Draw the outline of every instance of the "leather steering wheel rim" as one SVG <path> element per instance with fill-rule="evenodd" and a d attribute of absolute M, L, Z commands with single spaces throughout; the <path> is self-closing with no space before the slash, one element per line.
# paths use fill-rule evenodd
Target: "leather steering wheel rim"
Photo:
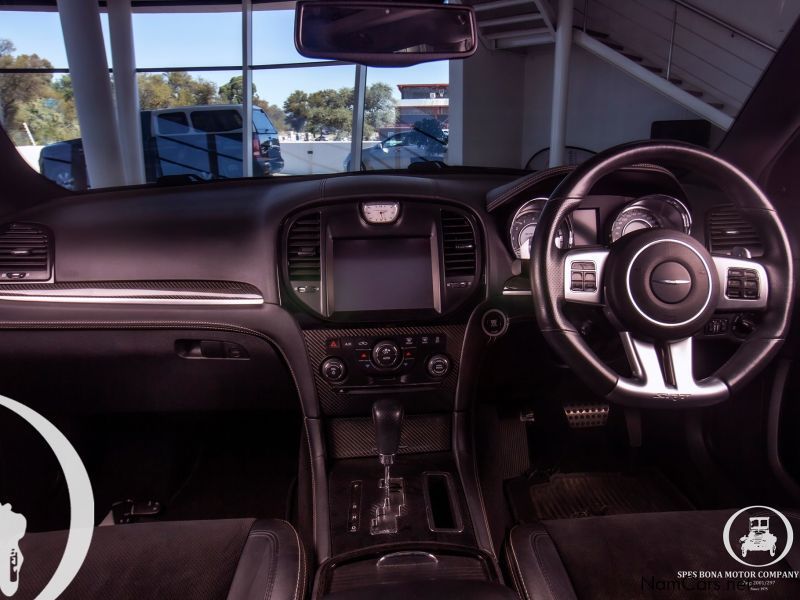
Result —
<path fill-rule="evenodd" d="M 552 193 L 541 214 L 531 245 L 531 286 L 536 318 L 544 337 L 560 357 L 596 393 L 618 403 L 646 407 L 673 407 L 704 406 L 724 401 L 761 371 L 778 352 L 788 333 L 794 297 L 794 269 L 789 241 L 778 215 L 765 195 L 749 177 L 730 163 L 697 146 L 676 142 L 647 141 L 624 144 L 601 152 L 577 167 Z M 731 358 L 710 377 L 682 387 L 678 379 L 686 380 L 686 370 L 677 377 L 664 377 L 662 389 L 653 382 L 647 383 L 647 373 L 637 373 L 636 367 L 654 356 L 651 352 L 636 364 L 630 353 L 646 347 L 645 343 L 627 352 L 635 376 L 644 377 L 638 383 L 617 373 L 596 355 L 564 313 L 571 251 L 556 248 L 555 240 L 559 225 L 580 203 L 601 178 L 619 169 L 640 164 L 655 164 L 666 167 L 678 167 L 701 176 L 724 192 L 744 218 L 755 228 L 763 245 L 763 255 L 755 261 L 741 261 L 745 267 L 753 266 L 767 281 L 760 284 L 764 308 L 758 328 L 742 342 Z M 710 271 L 720 262 L 722 276 L 731 277 L 726 265 L 738 266 L 730 259 L 708 255 L 713 261 Z M 687 347 L 685 338 L 680 347 L 673 341 L 667 343 L 669 353 L 683 351 Z M 713 289 L 713 302 L 718 303 L 722 294 L 728 297 L 723 285 Z M 614 244 L 609 248 L 597 246 L 598 257 L 615 252 Z M 606 295 L 606 282 L 597 280 L 598 295 Z M 701 246 L 696 240 L 684 236 L 689 243 Z M 689 352 L 689 377 L 693 377 Z M 694 248 L 694 253 L 705 253 L 705 249 Z M 713 282 L 717 277 L 709 272 L 708 279 Z M 692 343 L 690 333 L 688 337 L 689 351 Z"/>

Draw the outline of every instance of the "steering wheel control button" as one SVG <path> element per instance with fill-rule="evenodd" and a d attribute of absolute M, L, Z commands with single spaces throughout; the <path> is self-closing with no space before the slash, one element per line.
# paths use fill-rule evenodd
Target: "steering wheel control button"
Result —
<path fill-rule="evenodd" d="M 757 300 L 760 298 L 759 279 L 757 271 L 753 269 L 739 268 L 728 268 L 727 275 L 725 295 L 731 299 Z"/>
<path fill-rule="evenodd" d="M 395 367 L 398 363 L 400 359 L 400 350 L 395 342 L 388 340 L 384 340 L 376 344 L 372 352 L 372 358 L 375 365 L 381 368 L 388 369 Z"/>
<path fill-rule="evenodd" d="M 508 317 L 504 312 L 498 309 L 490 309 L 483 315 L 482 322 L 482 329 L 487 336 L 496 337 L 503 335 L 508 330 Z"/>
<path fill-rule="evenodd" d="M 650 278 L 650 285 L 655 296 L 660 300 L 669 304 L 674 304 L 683 301 L 690 293 L 692 286 L 692 280 L 689 271 L 680 263 L 673 261 L 668 261 L 660 264 L 652 271 Z"/>
<path fill-rule="evenodd" d="M 443 354 L 438 354 L 433 356 L 428 360 L 427 367 L 428 372 L 431 376 L 439 378 L 446 376 L 450 369 L 450 358 Z"/>
<path fill-rule="evenodd" d="M 344 362 L 338 358 L 333 357 L 327 359 L 322 363 L 321 372 L 325 379 L 331 382 L 338 382 L 344 380 L 346 373 L 346 368 Z"/>
<path fill-rule="evenodd" d="M 597 274 L 595 262 L 583 261 L 574 261 L 571 263 L 570 278 L 570 290 L 581 292 L 595 292 L 597 289 Z"/>

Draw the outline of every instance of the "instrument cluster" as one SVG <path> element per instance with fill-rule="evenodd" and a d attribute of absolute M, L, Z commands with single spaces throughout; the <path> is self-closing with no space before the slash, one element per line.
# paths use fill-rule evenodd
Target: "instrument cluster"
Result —
<path fill-rule="evenodd" d="M 621 205 L 618 209 L 604 210 L 583 205 L 562 221 L 554 241 L 557 248 L 564 249 L 596 244 L 607 245 L 612 244 L 624 236 L 643 229 L 663 228 L 690 234 L 692 225 L 691 213 L 684 202 L 672 196 L 664 194 L 652 194 L 626 202 L 623 198 L 619 198 Z M 548 199 L 539 197 L 523 203 L 511 218 L 508 231 L 510 245 L 515 257 L 525 260 L 530 259 L 530 247 L 542 210 Z M 600 214 L 607 214 L 608 218 L 601 223 Z"/>

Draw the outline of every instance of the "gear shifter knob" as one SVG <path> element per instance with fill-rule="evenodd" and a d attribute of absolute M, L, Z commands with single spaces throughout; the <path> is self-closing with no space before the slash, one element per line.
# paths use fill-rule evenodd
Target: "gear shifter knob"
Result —
<path fill-rule="evenodd" d="M 375 429 L 375 435 L 378 454 L 382 456 L 392 456 L 397 454 L 399 446 L 404 413 L 402 405 L 393 400 L 387 399 L 382 399 L 375 402 L 372 407 L 373 422 Z"/>

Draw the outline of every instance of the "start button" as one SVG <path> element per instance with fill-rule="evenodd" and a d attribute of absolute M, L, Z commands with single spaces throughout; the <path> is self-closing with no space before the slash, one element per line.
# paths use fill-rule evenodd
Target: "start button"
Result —
<path fill-rule="evenodd" d="M 482 322 L 482 329 L 489 337 L 496 337 L 504 334 L 508 327 L 508 317 L 504 312 L 498 309 L 490 309 L 483 315 Z"/>

